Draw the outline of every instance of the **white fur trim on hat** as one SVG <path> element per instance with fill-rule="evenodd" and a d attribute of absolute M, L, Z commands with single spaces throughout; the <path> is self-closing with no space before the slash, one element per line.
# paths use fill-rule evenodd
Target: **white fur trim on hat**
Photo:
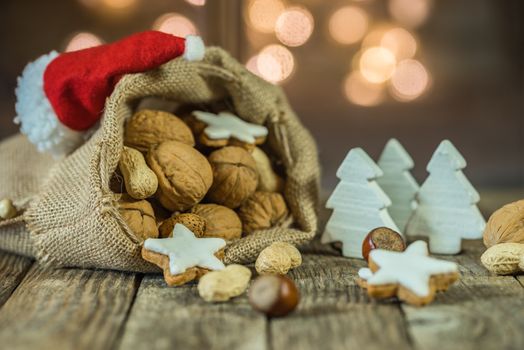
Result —
<path fill-rule="evenodd" d="M 59 55 L 55 50 L 47 54 L 42 56 L 33 62 L 29 63 L 25 68 L 22 74 L 18 79 L 18 85 L 15 91 L 17 101 L 15 106 L 17 117 L 13 120 L 17 124 L 21 124 L 20 130 L 37 148 L 41 152 L 48 152 L 57 157 L 65 155 L 72 151 L 84 141 L 83 133 L 72 130 L 67 127 L 60 122 L 44 92 L 44 83 L 43 78 L 45 70 L 49 63 Z"/>
<path fill-rule="evenodd" d="M 203 41 L 200 36 L 192 35 L 188 35 L 185 39 L 185 48 L 183 56 L 186 60 L 191 61 L 198 61 L 203 59 L 205 54 L 205 46 Z"/>

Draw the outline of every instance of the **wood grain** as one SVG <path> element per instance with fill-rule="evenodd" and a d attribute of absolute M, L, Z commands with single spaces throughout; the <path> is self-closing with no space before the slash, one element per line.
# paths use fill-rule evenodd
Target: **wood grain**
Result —
<path fill-rule="evenodd" d="M 446 293 L 440 293 L 432 304 L 422 308 L 417 308 L 406 305 L 402 305 L 411 339 L 417 349 L 515 349 L 524 348 L 524 290 L 523 286 L 512 276 L 492 276 L 480 265 L 479 258 L 483 248 L 481 241 L 469 241 L 464 246 L 464 252 L 460 255 L 447 257 L 448 260 L 454 260 L 459 263 L 462 277 L 456 284 L 452 285 Z"/>
<path fill-rule="evenodd" d="M 271 344 L 274 349 L 372 349 L 397 348 L 410 349 L 411 345 L 406 331 L 402 313 L 397 303 L 386 303 L 380 304 L 369 300 L 366 293 L 355 284 L 355 275 L 359 268 L 365 265 L 363 260 L 321 255 L 305 255 L 303 265 L 290 273 L 290 277 L 294 279 L 301 293 L 301 300 L 297 310 L 292 314 L 285 318 L 271 320 L 270 327 Z"/>
<path fill-rule="evenodd" d="M 139 280 L 136 275 L 117 272 L 70 269 L 47 270 L 35 264 L 31 268 L 20 285 L 0 310 L 0 343 L 11 348 L 68 349 L 106 349 L 111 348 L 125 319 L 137 289 Z"/>
<path fill-rule="evenodd" d="M 234 299 L 226 303 L 208 303 L 199 297 L 195 284 L 190 284 L 173 288 L 167 287 L 161 276 L 152 275 L 144 278 L 142 282 L 124 331 L 124 335 L 120 345 L 120 349 L 228 349 L 265 349 L 267 345 L 266 329 L 267 323 L 265 318 L 252 310 L 248 303 L 245 295 Z"/>
<path fill-rule="evenodd" d="M 28 258 L 0 251 L 0 307 L 4 304 L 11 295 L 13 291 L 19 284 L 26 273 L 32 264 L 32 260 Z"/>

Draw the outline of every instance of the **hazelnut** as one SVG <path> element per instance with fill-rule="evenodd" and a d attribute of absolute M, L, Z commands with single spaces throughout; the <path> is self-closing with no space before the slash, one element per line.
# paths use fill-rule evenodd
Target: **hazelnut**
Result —
<path fill-rule="evenodd" d="M 507 204 L 493 213 L 487 223 L 483 235 L 483 240 L 486 247 L 490 247 L 500 243 L 524 243 L 524 200 L 520 200 L 515 202 Z"/>
<path fill-rule="evenodd" d="M 255 269 L 260 274 L 286 274 L 291 269 L 298 267 L 302 262 L 302 258 L 300 252 L 291 244 L 284 242 L 275 242 L 261 251 L 255 263 Z"/>
<path fill-rule="evenodd" d="M 185 144 L 191 146 L 195 144 L 194 138 L 190 129 L 181 119 L 170 113 L 154 110 L 146 110 L 137 111 L 127 122 L 125 129 L 125 145 L 139 150 L 145 152 L 152 146 L 159 144 L 165 141 L 177 141 Z"/>
<path fill-rule="evenodd" d="M 248 287 L 251 276 L 251 270 L 245 266 L 239 265 L 228 265 L 225 269 L 218 271 L 212 271 L 202 276 L 198 284 L 198 291 L 200 296 L 205 300 L 211 302 L 226 301 L 234 297 L 241 295 Z"/>
<path fill-rule="evenodd" d="M 234 211 L 227 207 L 215 204 L 198 204 L 191 209 L 191 213 L 195 214 L 204 219 L 206 223 L 204 235 L 206 237 L 215 237 L 222 238 L 226 240 L 233 240 L 241 237 L 242 231 L 242 224 L 238 216 Z"/>
<path fill-rule="evenodd" d="M 5 198 L 0 201 L 0 220 L 5 220 L 13 218 L 17 215 L 17 210 L 13 204 L 12 200 L 10 199 Z"/>
<path fill-rule="evenodd" d="M 147 154 L 147 162 L 150 168 L 154 171 L 158 178 L 158 189 L 156 195 L 162 205 L 167 209 L 174 211 L 184 211 L 190 208 L 200 201 L 205 196 L 213 181 L 213 173 L 208 161 L 202 154 L 190 146 L 176 141 L 166 141 L 157 146 L 153 146 Z"/>
<path fill-rule="evenodd" d="M 363 241 L 362 246 L 362 255 L 365 260 L 368 261 L 369 255 L 370 252 L 375 249 L 381 249 L 395 251 L 400 252 L 405 250 L 405 243 L 403 237 L 397 232 L 389 228 L 385 227 L 380 227 L 374 229 L 367 234 Z"/>
<path fill-rule="evenodd" d="M 282 178 L 275 173 L 271 164 L 271 160 L 269 158 L 266 153 L 259 148 L 255 147 L 251 154 L 254 159 L 256 163 L 258 174 L 259 172 L 259 178 L 257 190 L 271 192 L 282 192 L 284 187 L 284 182 Z"/>
<path fill-rule="evenodd" d="M 206 223 L 205 219 L 195 214 L 187 213 L 182 214 L 176 214 L 167 219 L 160 225 L 159 230 L 159 237 L 164 238 L 171 237 L 175 224 L 179 223 L 184 225 L 198 237 L 203 237 L 205 232 Z"/>
<path fill-rule="evenodd" d="M 250 234 L 257 230 L 270 228 L 277 224 L 285 218 L 288 212 L 287 206 L 283 197 L 280 193 L 256 191 L 249 199 L 245 201 L 239 209 L 238 214 L 243 224 L 243 230 L 246 234 Z"/>
<path fill-rule="evenodd" d="M 249 290 L 249 302 L 254 309 L 265 314 L 269 317 L 280 317 L 288 314 L 295 309 L 299 301 L 299 292 L 292 280 L 285 276 L 277 275 L 265 275 L 257 278 L 253 283 Z"/>
<path fill-rule="evenodd" d="M 223 205 L 232 208 L 236 208 L 240 205 L 255 192 L 258 182 L 258 175 L 255 161 L 251 155 L 245 149 L 238 147 L 230 146 L 222 148 L 211 153 L 208 159 L 213 169 L 213 184 L 208 194 L 209 200 L 215 203 Z"/>
<path fill-rule="evenodd" d="M 138 240 L 142 241 L 148 238 L 157 238 L 159 233 L 157 227 L 153 209 L 150 203 L 145 200 L 136 200 L 128 195 L 123 195 L 119 201 L 119 212 L 131 231 L 136 237 Z"/>

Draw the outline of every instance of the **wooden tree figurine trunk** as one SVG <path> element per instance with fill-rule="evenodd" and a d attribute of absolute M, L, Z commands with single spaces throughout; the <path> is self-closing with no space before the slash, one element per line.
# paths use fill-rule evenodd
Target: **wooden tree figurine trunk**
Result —
<path fill-rule="evenodd" d="M 408 224 L 407 234 L 413 236 L 425 236 L 429 237 L 430 252 L 439 254 L 456 254 L 461 252 L 461 239 L 480 239 L 485 226 L 485 220 L 476 205 L 480 198 L 477 192 L 463 174 L 461 170 L 466 167 L 466 161 L 449 140 L 443 140 L 433 155 L 428 165 L 427 169 L 430 174 L 421 187 L 417 196 L 418 206 Z"/>
<path fill-rule="evenodd" d="M 326 207 L 334 210 L 327 224 L 322 237 L 322 243 L 337 241 L 342 242 L 344 256 L 349 257 L 362 258 L 362 242 L 366 235 L 373 229 L 381 226 L 385 226 L 398 231 L 386 208 L 392 203 L 374 180 L 382 175 L 382 171 L 361 148 L 353 148 L 347 155 L 337 172 L 337 176 L 341 181 L 337 186 L 327 202 Z"/>

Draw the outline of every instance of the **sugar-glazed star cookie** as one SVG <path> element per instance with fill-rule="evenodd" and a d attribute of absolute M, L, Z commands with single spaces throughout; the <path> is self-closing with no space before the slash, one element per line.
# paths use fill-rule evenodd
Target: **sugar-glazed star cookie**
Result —
<path fill-rule="evenodd" d="M 174 227 L 172 237 L 156 239 L 150 238 L 145 240 L 142 250 L 142 256 L 145 260 L 155 264 L 163 269 L 164 273 L 164 279 L 169 286 L 180 285 L 199 278 L 210 270 L 222 270 L 225 266 L 219 258 L 223 257 L 223 253 L 222 249 L 226 244 L 225 240 L 218 238 L 197 238 L 186 226 L 177 223 Z"/>
<path fill-rule="evenodd" d="M 256 145 L 261 144 L 265 141 L 268 131 L 266 127 L 246 122 L 230 112 L 221 112 L 217 115 L 212 113 L 200 111 L 194 111 L 193 115 L 197 120 L 205 125 L 199 137 L 200 142 L 205 145 L 211 147 L 223 147 L 229 145 L 234 145 L 243 147 L 251 150 Z"/>
<path fill-rule="evenodd" d="M 396 296 L 401 300 L 413 305 L 421 306 L 432 302 L 437 291 L 444 291 L 459 277 L 457 264 L 450 262 L 436 259 L 428 256 L 428 249 L 425 241 L 417 241 L 408 246 L 404 252 L 397 252 L 378 249 L 371 251 L 369 257 L 369 268 L 360 269 L 358 282 L 362 287 L 367 289 L 368 295 L 375 298 L 388 298 Z"/>

